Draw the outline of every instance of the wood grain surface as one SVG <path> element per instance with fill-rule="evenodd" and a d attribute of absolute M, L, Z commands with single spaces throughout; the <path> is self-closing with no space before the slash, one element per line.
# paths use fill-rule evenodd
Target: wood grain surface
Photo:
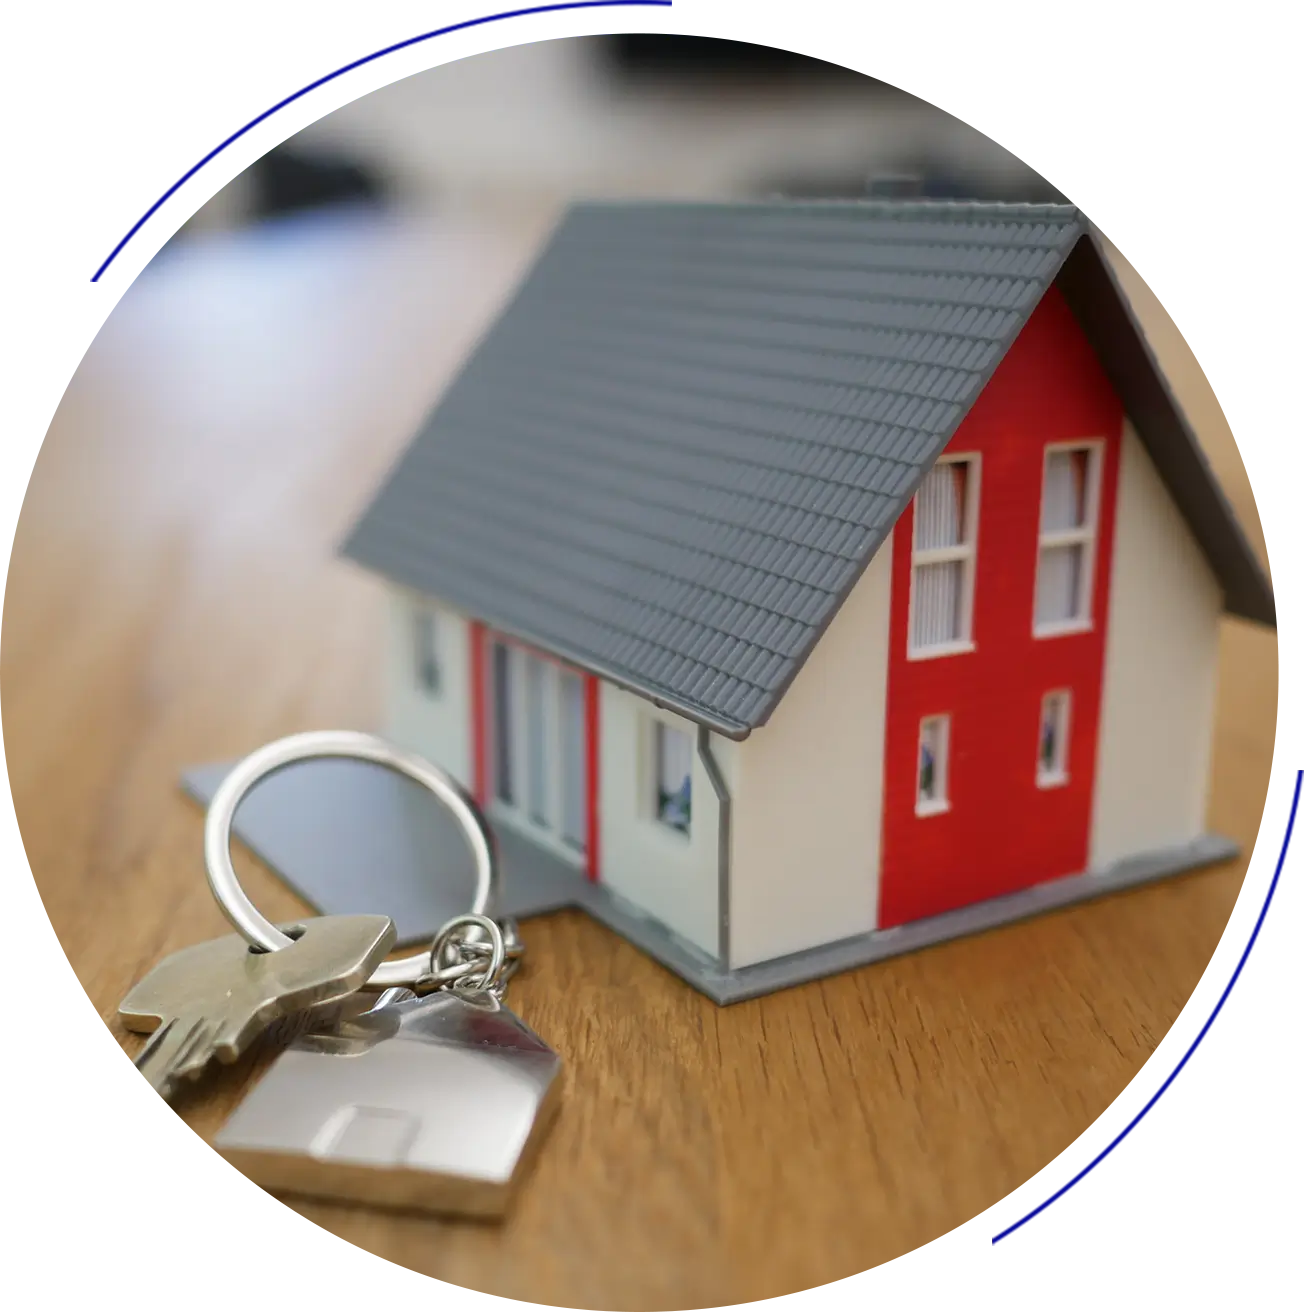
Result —
<path fill-rule="evenodd" d="M 114 1014 L 123 993 L 161 954 L 226 930 L 201 876 L 201 816 L 176 787 L 183 765 L 238 755 L 277 735 L 312 727 L 378 727 L 383 599 L 379 583 L 333 557 L 333 548 L 528 258 L 549 215 L 513 221 L 310 220 L 201 240 L 159 258 L 113 313 L 65 395 L 31 481 L 10 566 L 0 665 L 5 740 L 20 829 L 43 902 L 82 985 L 128 1052 L 139 1047 Z M 524 1300 L 589 1308 L 660 1309 L 711 1306 L 776 1296 L 853 1274 L 933 1239 L 1003 1197 L 1079 1136 L 1137 1073 L 1185 1003 L 1223 931 L 1245 868 L 1239 861 L 726 1009 L 717 1008 L 612 934 L 573 911 L 526 923 L 529 964 L 512 987 L 511 1004 L 564 1057 L 564 1108 L 509 1221 L 498 1227 L 314 1203 L 292 1204 L 321 1226 L 388 1259 L 448 1281 Z M 1275 730 L 1276 635 L 1226 622 L 1210 825 L 1252 847 L 1262 811 Z M 1252 497 L 1221 412 L 1179 336 L 1135 276 L 1123 271 L 1151 335 L 1242 519 L 1261 545 Z M 199 1135 L 211 1137 L 270 1055 L 266 1051 L 218 1073 L 176 1108 Z M 301 907 L 269 874 L 243 859 L 250 894 L 273 919 L 298 915 Z"/>

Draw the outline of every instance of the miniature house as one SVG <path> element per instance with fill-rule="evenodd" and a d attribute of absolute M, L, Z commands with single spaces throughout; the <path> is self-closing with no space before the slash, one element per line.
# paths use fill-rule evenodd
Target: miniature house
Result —
<path fill-rule="evenodd" d="M 683 973 L 710 976 L 721 1001 L 1230 855 L 1232 845 L 1205 830 L 1221 612 L 1273 624 L 1272 592 L 1165 383 L 1089 226 L 1075 207 L 907 202 L 586 205 L 572 210 L 353 531 L 345 552 L 392 583 L 391 735 L 457 774 L 484 804 L 498 832 L 574 883 Z"/>

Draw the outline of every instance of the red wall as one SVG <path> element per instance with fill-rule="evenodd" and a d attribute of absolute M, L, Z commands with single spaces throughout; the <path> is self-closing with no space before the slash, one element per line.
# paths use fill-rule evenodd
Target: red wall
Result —
<path fill-rule="evenodd" d="M 948 451 L 981 453 L 972 652 L 920 660 L 906 659 L 914 506 L 903 513 L 894 530 L 879 925 L 886 928 L 1086 869 L 1123 410 L 1057 288 L 1050 288 L 948 446 Z M 1090 632 L 1034 639 L 1032 628 L 1044 447 L 1051 442 L 1104 439 Z M 915 816 L 920 719 L 933 714 L 950 714 L 949 812 Z M 1042 790 L 1035 781 L 1042 695 L 1062 687 L 1072 691 L 1067 784 Z"/>

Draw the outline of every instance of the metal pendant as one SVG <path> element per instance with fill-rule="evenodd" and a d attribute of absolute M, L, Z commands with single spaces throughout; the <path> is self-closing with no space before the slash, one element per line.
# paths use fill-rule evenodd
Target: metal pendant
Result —
<path fill-rule="evenodd" d="M 422 998 L 397 989 L 369 1010 L 300 1036 L 281 1055 L 219 1133 L 215 1146 L 228 1161 L 269 1191 L 485 1217 L 501 1216 L 555 1109 L 561 1059 L 492 993 L 443 989 Z"/>

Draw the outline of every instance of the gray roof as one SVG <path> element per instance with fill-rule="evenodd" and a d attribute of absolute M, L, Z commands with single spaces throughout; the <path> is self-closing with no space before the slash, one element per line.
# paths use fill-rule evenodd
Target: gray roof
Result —
<path fill-rule="evenodd" d="M 1223 585 L 1229 610 L 1272 622 L 1272 593 L 1169 392 L 1080 212 L 1072 206 L 890 201 L 740 204 L 581 204 L 570 211 L 509 305 L 450 387 L 345 544 L 354 560 L 736 738 L 764 722 L 1051 282 L 1063 271 L 1061 284 Z"/>

